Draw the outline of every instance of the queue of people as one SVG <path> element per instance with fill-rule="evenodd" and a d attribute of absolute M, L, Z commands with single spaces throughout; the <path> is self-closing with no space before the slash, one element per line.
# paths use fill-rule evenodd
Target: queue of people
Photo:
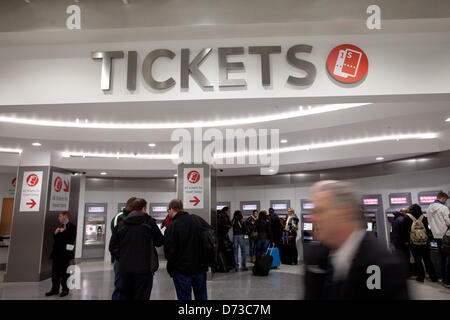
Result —
<path fill-rule="evenodd" d="M 425 271 L 432 282 L 438 282 L 437 271 L 434 266 L 431 259 L 431 243 L 434 242 L 438 249 L 440 273 L 442 276 L 442 283 L 444 287 L 450 288 L 450 281 L 449 276 L 450 272 L 449 249 L 444 249 L 442 240 L 446 234 L 450 238 L 450 213 L 448 207 L 444 205 L 448 199 L 448 195 L 441 191 L 437 196 L 436 201 L 429 206 L 426 212 L 422 212 L 421 206 L 414 204 L 407 208 L 403 208 L 400 212 L 396 213 L 392 225 L 392 229 L 391 240 L 395 249 L 405 260 L 409 265 L 409 276 L 416 276 L 416 280 L 420 282 L 425 282 Z M 415 264 L 410 263 L 411 254 Z"/>

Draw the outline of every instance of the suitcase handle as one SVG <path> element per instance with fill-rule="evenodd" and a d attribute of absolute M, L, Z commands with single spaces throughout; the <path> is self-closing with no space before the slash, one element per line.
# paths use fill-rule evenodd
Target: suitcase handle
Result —
<path fill-rule="evenodd" d="M 271 253 L 272 253 L 275 247 L 275 245 L 273 242 L 272 247 Z M 266 252 L 266 256 L 268 254 L 270 247 L 270 245 L 269 245 Z"/>

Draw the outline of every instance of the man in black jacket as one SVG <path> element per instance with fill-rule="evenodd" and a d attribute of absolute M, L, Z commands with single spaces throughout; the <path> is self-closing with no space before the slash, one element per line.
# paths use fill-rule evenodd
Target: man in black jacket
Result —
<path fill-rule="evenodd" d="M 269 214 L 271 225 L 271 226 L 273 242 L 278 248 L 281 241 L 283 229 L 279 216 L 276 214 L 273 208 L 269 208 Z"/>
<path fill-rule="evenodd" d="M 74 253 L 76 234 L 76 226 L 69 221 L 69 212 L 62 212 L 58 215 L 58 219 L 60 226 L 56 228 L 53 235 L 54 239 L 54 245 L 50 257 L 52 260 L 52 289 L 46 293 L 46 296 L 50 296 L 58 294 L 62 297 L 67 296 L 69 292 L 67 282 L 69 275 L 67 271 L 70 262 L 74 257 Z M 59 294 L 60 285 L 63 291 Z"/>
<path fill-rule="evenodd" d="M 201 249 L 202 245 L 201 234 L 198 223 L 196 222 L 195 217 L 184 211 L 182 201 L 178 199 L 174 199 L 169 204 L 170 213 L 172 220 L 165 232 L 164 254 L 167 260 L 167 271 L 173 279 L 177 294 L 178 300 L 192 300 L 191 291 L 192 289 L 196 300 L 207 300 L 207 291 L 206 274 L 208 270 L 207 258 L 202 255 Z"/>
<path fill-rule="evenodd" d="M 381 242 L 367 235 L 365 231 L 365 220 L 360 208 L 360 198 L 350 183 L 336 181 L 321 181 L 313 186 L 313 194 L 312 198 L 314 205 L 312 220 L 317 226 L 316 238 L 329 248 L 330 252 L 322 251 L 327 255 L 327 269 L 321 268 L 319 262 L 315 267 L 306 261 L 306 271 L 316 269 L 313 283 L 322 285 L 319 291 L 305 286 L 306 296 L 329 300 L 342 299 L 346 300 L 371 299 L 408 299 L 408 293 L 406 281 L 407 275 L 407 268 L 403 261 L 395 255 L 390 254 Z M 314 261 L 323 261 L 323 258 L 315 257 Z M 314 294 L 308 294 L 309 290 L 314 290 Z"/>
<path fill-rule="evenodd" d="M 114 258 L 118 260 L 120 264 L 119 272 L 120 276 L 120 300 L 149 300 L 151 293 L 153 281 L 153 276 L 159 266 L 158 257 L 155 247 L 163 246 L 164 238 L 154 219 L 149 216 L 146 212 L 147 201 L 143 199 L 136 199 L 131 206 L 132 210 L 127 217 L 116 226 L 110 241 L 109 249 Z"/>

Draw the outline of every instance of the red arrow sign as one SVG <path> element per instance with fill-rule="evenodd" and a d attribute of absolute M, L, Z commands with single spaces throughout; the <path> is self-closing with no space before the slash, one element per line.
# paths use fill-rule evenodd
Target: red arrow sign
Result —
<path fill-rule="evenodd" d="M 25 204 L 30 206 L 30 208 L 33 208 L 37 203 L 33 200 L 35 199 L 30 199 L 30 201 Z"/>
<path fill-rule="evenodd" d="M 195 204 L 192 205 L 196 206 L 200 203 L 200 199 L 199 199 L 195 196 L 194 195 L 194 200 L 190 200 L 188 201 Z"/>
<path fill-rule="evenodd" d="M 64 186 L 63 191 L 65 192 L 69 192 L 69 184 L 70 186 L 69 181 L 68 183 L 65 179 L 64 181 Z"/>

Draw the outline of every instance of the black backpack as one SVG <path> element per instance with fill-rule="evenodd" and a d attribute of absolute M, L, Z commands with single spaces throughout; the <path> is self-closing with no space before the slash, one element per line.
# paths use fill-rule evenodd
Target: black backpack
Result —
<path fill-rule="evenodd" d="M 201 247 L 202 257 L 209 267 L 215 267 L 217 256 L 217 248 L 215 230 L 203 219 L 199 216 L 195 215 L 192 215 L 199 229 L 200 235 Z"/>

